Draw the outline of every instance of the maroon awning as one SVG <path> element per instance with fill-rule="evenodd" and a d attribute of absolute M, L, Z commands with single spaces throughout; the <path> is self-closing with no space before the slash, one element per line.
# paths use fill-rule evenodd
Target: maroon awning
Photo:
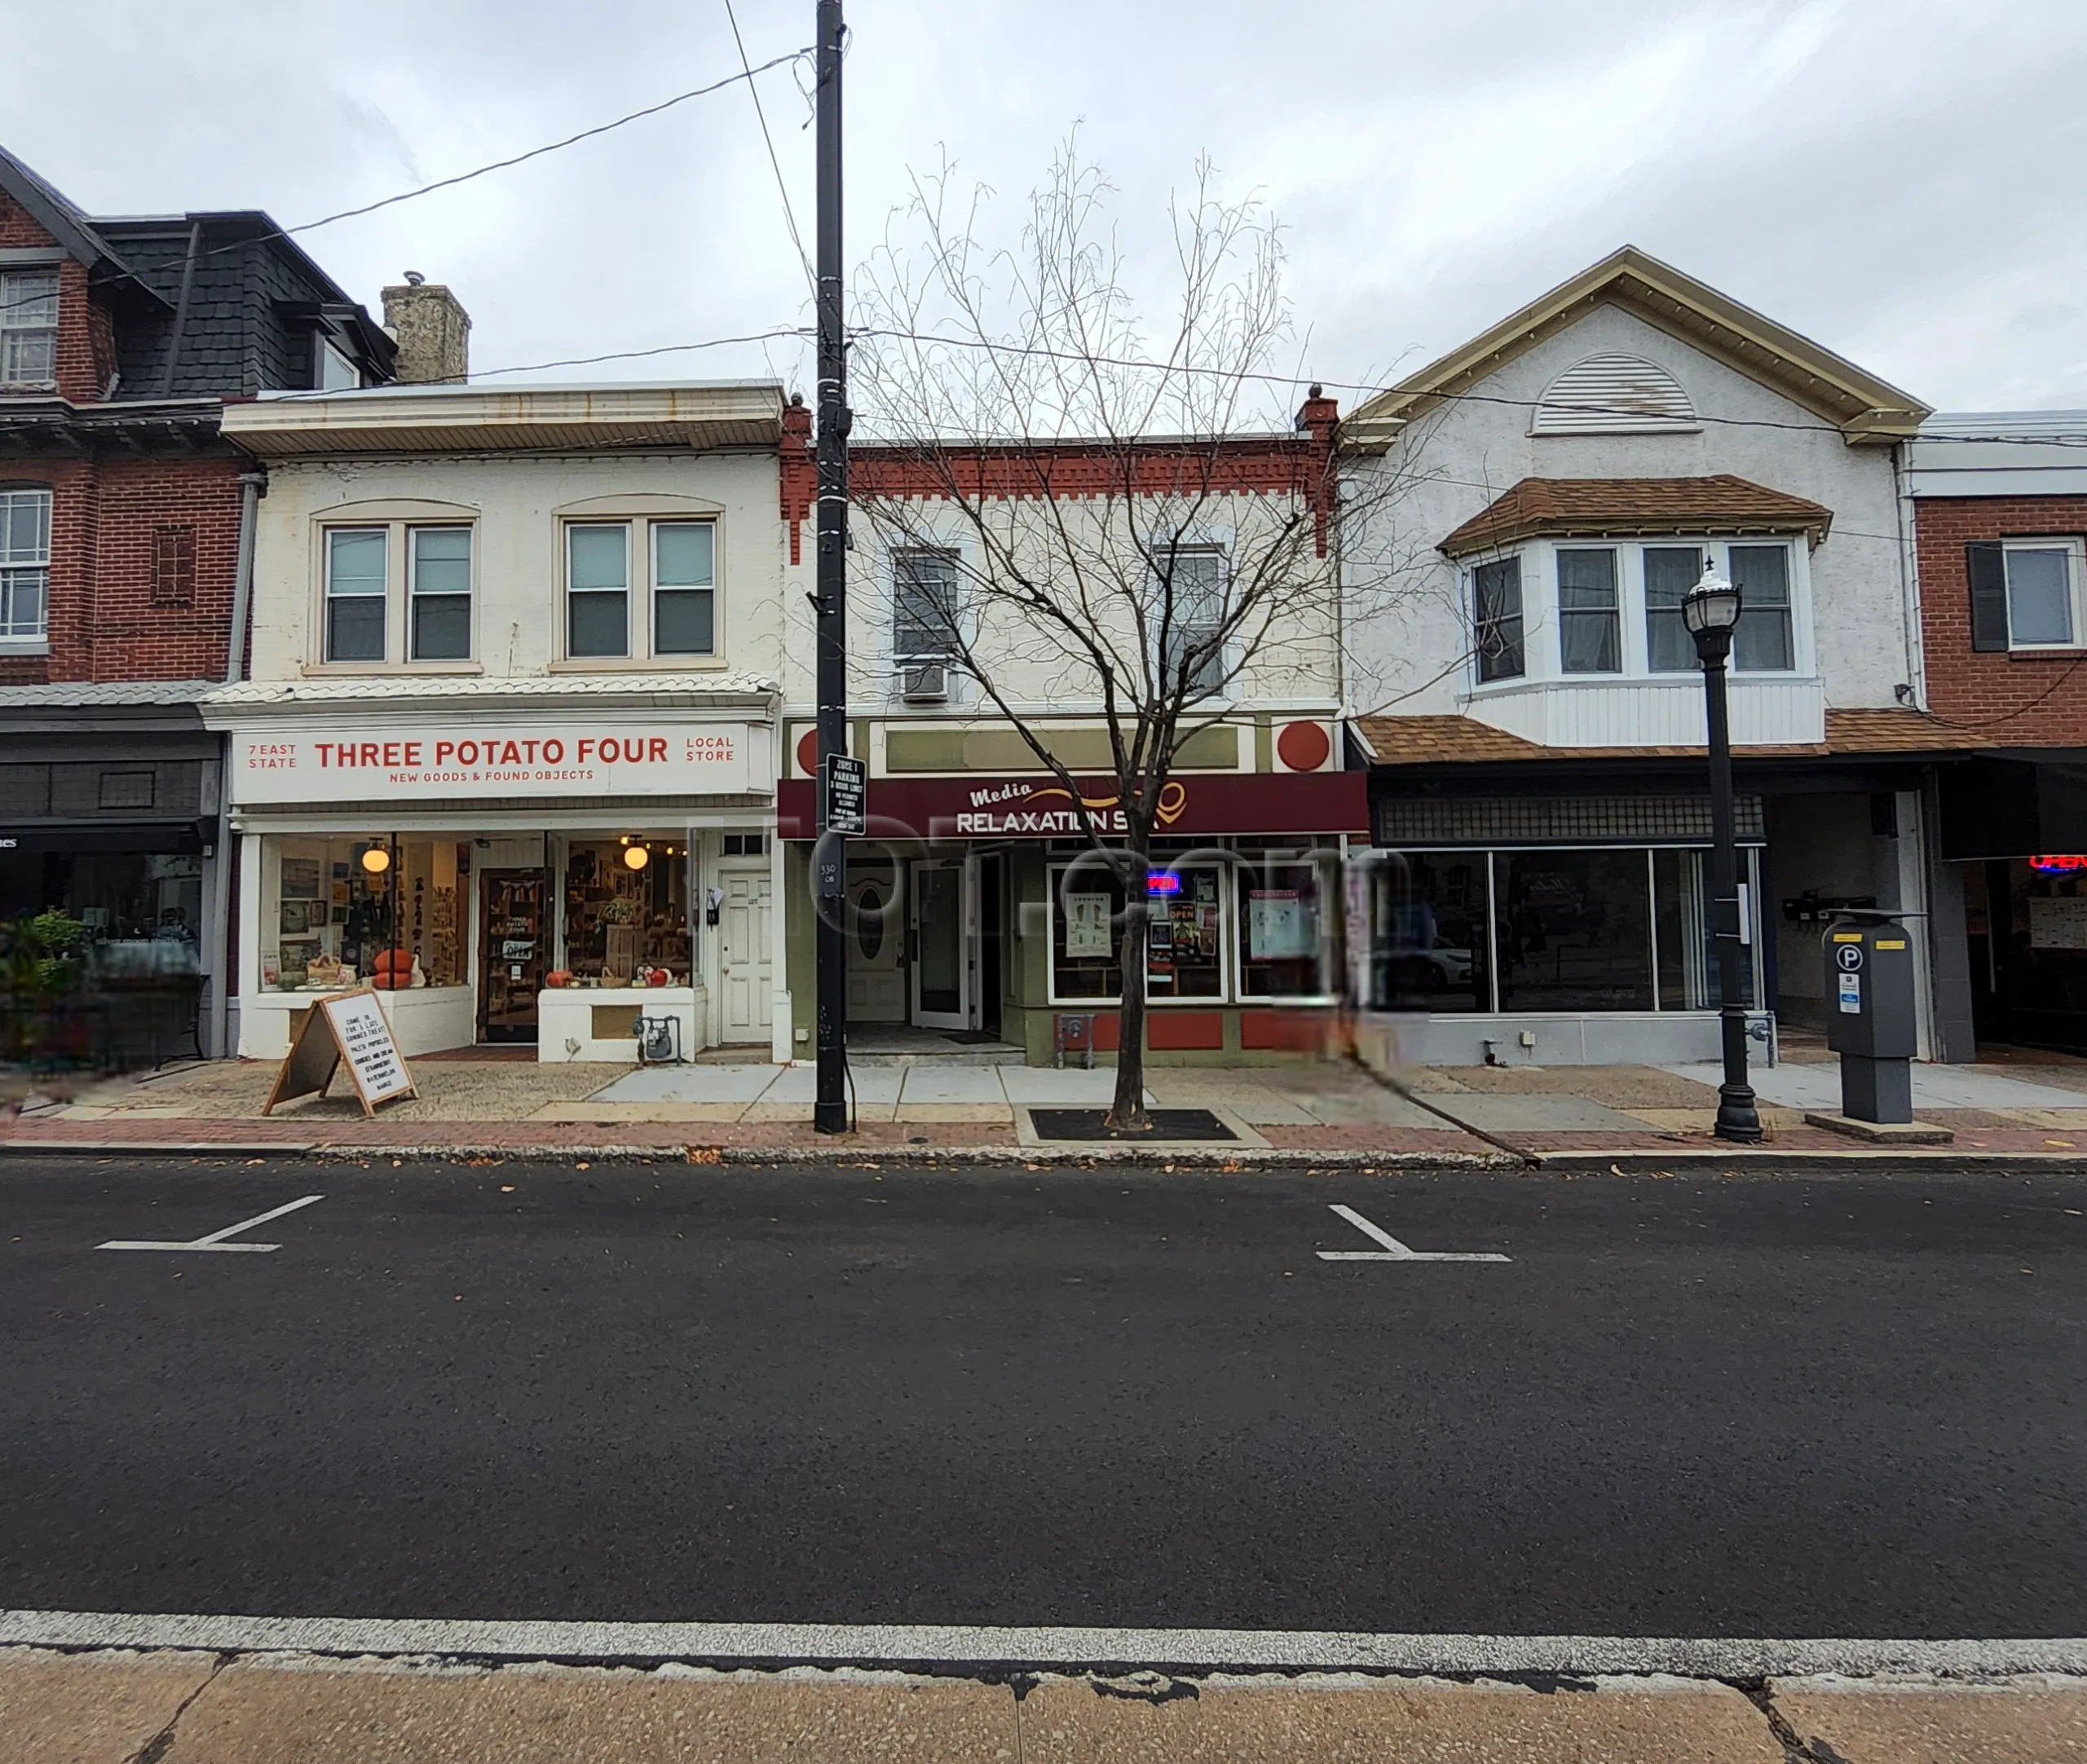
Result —
<path fill-rule="evenodd" d="M 1155 828 L 1156 836 L 1363 835 L 1369 831 L 1366 773 L 1352 771 L 1312 774 L 1188 774 L 1170 780 L 1163 795 Z M 1049 777 L 872 778 L 868 785 L 867 830 L 870 836 L 932 840 L 1081 837 L 1084 828 L 1065 787 Z M 810 779 L 787 779 L 779 783 L 779 836 L 810 840 L 815 833 L 815 787 Z M 1115 786 L 1109 780 L 1081 779 L 1080 794 L 1105 831 L 1121 831 Z"/>

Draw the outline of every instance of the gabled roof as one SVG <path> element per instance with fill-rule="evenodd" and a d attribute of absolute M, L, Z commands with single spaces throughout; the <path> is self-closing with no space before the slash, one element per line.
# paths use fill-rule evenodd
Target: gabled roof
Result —
<path fill-rule="evenodd" d="M 127 268 L 80 208 L 13 155 L 0 148 L 0 189 L 12 198 L 75 259 L 91 268 L 107 264 L 127 273 Z"/>
<path fill-rule="evenodd" d="M 1441 541 L 1438 549 L 1453 558 L 1532 538 L 1805 532 L 1815 545 L 1824 538 L 1832 518 L 1830 511 L 1818 504 L 1728 474 L 1689 478 L 1587 479 L 1524 478 Z"/>
<path fill-rule="evenodd" d="M 1456 394 L 1468 390 L 1500 367 L 1604 305 L 1617 306 L 1776 391 L 1838 428 L 1850 443 L 1889 443 L 1909 436 L 1930 412 L 1928 406 L 1816 343 L 1632 246 L 1627 245 L 1455 350 L 1362 404 L 1344 424 L 1344 437 L 1363 446 L 1387 442 L 1407 422 Z"/>

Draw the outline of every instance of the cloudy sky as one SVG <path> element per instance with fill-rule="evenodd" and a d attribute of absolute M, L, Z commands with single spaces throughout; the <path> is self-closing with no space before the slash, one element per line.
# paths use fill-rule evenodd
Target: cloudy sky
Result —
<path fill-rule="evenodd" d="M 1137 276 L 1159 289 L 1167 200 L 1207 150 L 1233 192 L 1260 191 L 1286 227 L 1301 361 L 1326 380 L 1378 384 L 1434 356 L 1626 240 L 1680 266 L 1945 409 L 2087 407 L 2086 7 L 2077 0 L 852 0 L 847 83 L 850 247 L 872 243 L 916 168 L 947 154 L 1012 210 L 1071 127 L 1114 183 L 1121 236 Z M 86 0 L 19 11 L 11 23 L 6 144 L 94 213 L 259 206 L 291 225 L 529 148 L 738 69 L 723 0 L 368 0 L 348 8 L 201 0 Z M 808 319 L 805 281 L 743 85 L 510 171 L 303 236 L 307 249 L 373 309 L 379 287 L 408 266 L 452 285 L 474 315 L 473 364 L 482 370 L 755 332 Z M 585 370 L 590 378 L 805 377 L 804 356 L 788 343 L 687 353 Z M 813 177 L 807 102 L 788 67 L 761 80 L 777 152 L 808 242 Z M 812 0 L 735 0 L 754 63 L 810 42 Z"/>

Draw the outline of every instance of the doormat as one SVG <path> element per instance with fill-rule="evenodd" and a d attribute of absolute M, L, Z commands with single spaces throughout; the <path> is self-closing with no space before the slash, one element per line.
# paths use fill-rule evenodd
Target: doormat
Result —
<path fill-rule="evenodd" d="M 1027 1110 L 1039 1140 L 1139 1143 L 1159 1141 L 1238 1142 L 1239 1135 L 1207 1109 L 1152 1109 L 1147 1112 L 1152 1125 L 1149 1132 L 1125 1132 L 1106 1127 L 1107 1109 L 1097 1108 L 1049 1108 L 1032 1106 Z"/>

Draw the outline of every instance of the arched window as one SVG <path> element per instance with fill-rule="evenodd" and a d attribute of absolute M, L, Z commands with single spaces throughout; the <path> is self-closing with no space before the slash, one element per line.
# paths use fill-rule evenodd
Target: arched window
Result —
<path fill-rule="evenodd" d="M 1544 394 L 1533 416 L 1533 434 L 1657 432 L 1696 427 L 1696 413 L 1685 390 L 1669 371 L 1647 359 L 1622 354 L 1606 354 L 1587 358 L 1562 373 Z"/>

